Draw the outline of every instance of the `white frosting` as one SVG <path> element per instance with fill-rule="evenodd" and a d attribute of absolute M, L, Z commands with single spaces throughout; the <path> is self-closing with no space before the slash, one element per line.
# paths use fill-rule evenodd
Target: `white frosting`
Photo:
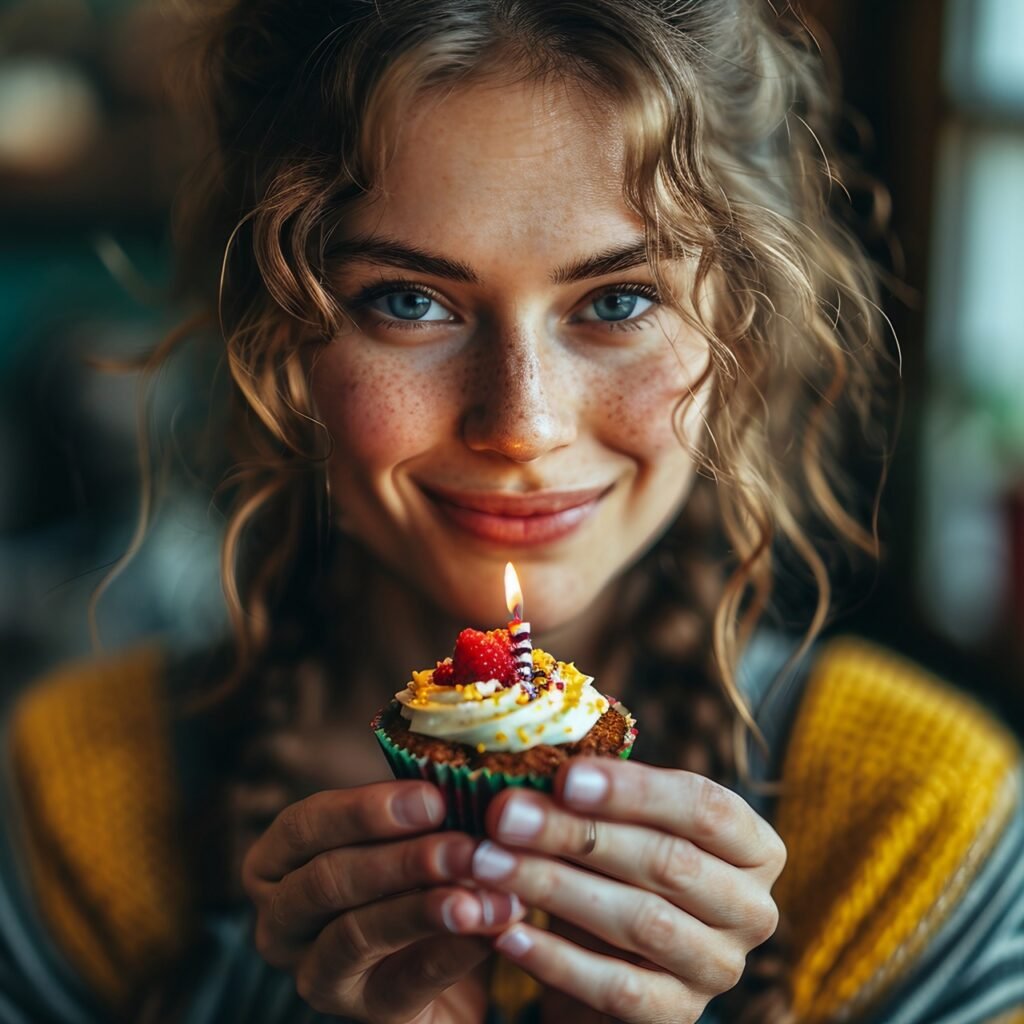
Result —
<path fill-rule="evenodd" d="M 492 680 L 468 684 L 460 688 L 434 685 L 428 679 L 428 673 L 417 673 L 405 689 L 395 695 L 412 732 L 473 746 L 482 751 L 520 752 L 541 744 L 565 744 L 581 739 L 609 707 L 609 701 L 592 686 L 593 679 L 580 673 L 573 667 L 560 664 L 552 674 L 553 684 L 531 701 L 519 683 L 507 688 Z M 554 683 L 563 679 L 564 689 L 557 689 Z"/>

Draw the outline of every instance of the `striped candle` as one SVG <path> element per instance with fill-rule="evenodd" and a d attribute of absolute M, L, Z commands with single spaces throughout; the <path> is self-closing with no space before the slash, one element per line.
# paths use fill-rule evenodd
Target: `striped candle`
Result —
<path fill-rule="evenodd" d="M 520 684 L 531 699 L 537 695 L 537 689 L 533 682 L 532 637 L 529 622 L 522 621 L 523 601 L 521 587 L 513 563 L 506 563 L 504 579 L 506 606 L 513 619 L 507 626 L 511 641 L 511 652 L 516 663 Z"/>
<path fill-rule="evenodd" d="M 532 639 L 530 623 L 518 620 L 509 623 L 508 628 L 511 639 L 511 653 L 516 662 L 519 676 L 524 683 L 532 683 L 533 676 Z"/>

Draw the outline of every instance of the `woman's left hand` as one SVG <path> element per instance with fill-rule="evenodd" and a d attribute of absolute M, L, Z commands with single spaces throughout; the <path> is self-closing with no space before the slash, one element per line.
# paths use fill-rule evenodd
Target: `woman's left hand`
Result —
<path fill-rule="evenodd" d="M 584 947 L 554 933 L 518 923 L 496 939 L 496 948 L 545 985 L 557 989 L 600 1013 L 631 1024 L 696 1022 L 710 999 L 739 982 L 748 952 L 769 938 L 778 924 L 778 912 L 769 892 L 785 865 L 786 848 L 774 830 L 738 795 L 699 774 L 598 757 L 576 758 L 559 770 L 553 798 L 534 791 L 514 789 L 502 793 L 487 811 L 487 832 L 496 842 L 482 841 L 473 858 L 474 877 L 489 888 L 516 893 L 525 905 L 545 911 L 594 938 Z"/>

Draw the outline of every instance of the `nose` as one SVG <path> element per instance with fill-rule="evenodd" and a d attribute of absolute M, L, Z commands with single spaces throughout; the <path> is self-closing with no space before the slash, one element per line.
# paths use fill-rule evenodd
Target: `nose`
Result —
<path fill-rule="evenodd" d="M 477 349 L 478 362 L 467 400 L 468 408 L 463 425 L 464 442 L 474 451 L 496 453 L 516 462 L 531 462 L 549 452 L 572 443 L 577 433 L 575 406 L 569 385 L 572 375 L 562 364 L 563 359 L 542 332 L 516 328 L 505 331 L 496 331 L 490 338 L 482 339 Z"/>

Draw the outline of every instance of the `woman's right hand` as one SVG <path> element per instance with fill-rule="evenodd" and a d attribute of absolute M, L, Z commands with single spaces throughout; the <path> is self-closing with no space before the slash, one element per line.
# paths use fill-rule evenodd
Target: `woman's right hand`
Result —
<path fill-rule="evenodd" d="M 471 860 L 477 842 L 462 832 L 436 832 L 445 815 L 441 792 L 428 782 L 400 781 L 318 792 L 285 808 L 248 852 L 243 863 L 242 884 L 258 910 L 254 944 L 264 960 L 293 974 L 299 996 L 319 1012 L 380 1024 L 478 1024 L 486 1013 L 487 991 L 479 968 L 493 948 L 489 940 L 524 915 L 519 902 L 507 894 L 457 885 L 472 877 Z"/>

